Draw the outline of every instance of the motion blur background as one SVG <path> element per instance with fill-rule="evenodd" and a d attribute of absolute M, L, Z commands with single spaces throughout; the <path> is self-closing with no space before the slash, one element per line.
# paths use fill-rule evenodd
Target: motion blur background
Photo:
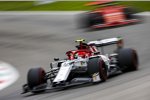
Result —
<path fill-rule="evenodd" d="M 101 30 L 90 31 L 86 31 L 82 29 L 78 29 L 76 23 L 77 16 L 81 13 L 76 11 L 86 11 L 91 10 L 95 8 L 94 6 L 89 7 L 84 5 L 86 3 L 90 1 L 49 1 L 45 1 L 0 1 L 0 60 L 10 64 L 17 70 L 20 76 L 16 82 L 10 86 L 0 91 L 0 100 L 94 100 L 92 99 L 99 100 L 150 100 L 150 61 L 149 63 L 150 55 L 150 42 L 149 40 L 150 36 L 149 31 L 150 33 L 150 18 L 149 14 L 150 6 L 150 1 L 121 1 L 120 4 L 131 6 L 137 9 L 140 15 L 145 18 L 145 22 L 138 24 L 126 26 L 107 29 Z M 135 72 L 126 73 L 116 77 L 111 78 L 107 82 L 100 84 L 91 86 L 87 86 L 78 88 L 73 88 L 63 91 L 53 92 L 47 92 L 43 94 L 35 95 L 30 94 L 24 95 L 19 94 L 22 92 L 21 88 L 24 83 L 26 83 L 26 76 L 29 69 L 33 67 L 37 67 L 41 66 L 47 71 L 49 67 L 49 63 L 53 60 L 54 57 L 65 58 L 65 52 L 72 49 L 75 49 L 75 45 L 74 40 L 81 38 L 87 39 L 87 41 L 106 38 L 115 37 L 119 36 L 124 37 L 125 47 L 130 47 L 134 48 L 138 51 L 140 62 L 139 70 Z M 16 79 L 13 76 L 12 79 Z M 70 12 L 63 12 L 68 11 Z"/>

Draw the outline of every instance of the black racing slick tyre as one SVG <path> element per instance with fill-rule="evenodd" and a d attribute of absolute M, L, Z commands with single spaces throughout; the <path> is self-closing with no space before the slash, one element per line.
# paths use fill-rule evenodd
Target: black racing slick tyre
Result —
<path fill-rule="evenodd" d="M 105 23 L 104 22 L 104 20 L 102 14 L 98 13 L 88 13 L 81 15 L 81 16 L 79 20 L 79 24 L 80 22 L 79 27 L 82 28 L 88 28 L 94 25 L 101 24 Z"/>
<path fill-rule="evenodd" d="M 28 85 L 30 89 L 32 89 L 37 86 L 42 84 L 46 83 L 45 74 L 45 72 L 43 68 L 33 68 L 28 71 L 27 80 Z"/>
<path fill-rule="evenodd" d="M 91 22 L 92 25 L 103 24 L 104 22 L 104 21 L 103 17 L 101 13 L 90 13 L 89 15 Z"/>
<path fill-rule="evenodd" d="M 94 57 L 96 58 L 90 58 L 88 62 L 88 68 L 87 66 L 88 70 L 88 74 L 92 77 L 93 74 L 95 73 L 99 73 L 99 74 L 101 81 L 106 81 L 107 79 L 107 69 L 103 60 L 98 57 Z"/>
<path fill-rule="evenodd" d="M 138 56 L 136 50 L 130 48 L 126 48 L 124 49 L 120 49 L 118 52 L 118 58 L 119 66 L 123 72 L 132 71 L 138 70 L 138 64 L 139 64 L 138 60 Z"/>

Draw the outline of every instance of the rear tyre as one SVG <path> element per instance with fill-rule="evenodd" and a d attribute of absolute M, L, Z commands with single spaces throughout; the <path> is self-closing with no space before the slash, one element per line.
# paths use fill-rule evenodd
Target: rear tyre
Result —
<path fill-rule="evenodd" d="M 138 70 L 138 62 L 139 64 L 138 60 L 138 56 L 136 50 L 129 48 L 125 48 L 127 49 L 120 49 L 118 53 L 118 59 L 119 65 L 123 72 L 132 71 Z"/>
<path fill-rule="evenodd" d="M 94 25 L 101 24 L 105 23 L 104 22 L 104 21 L 103 17 L 101 13 L 87 13 L 83 15 L 82 15 L 79 21 L 80 25 L 79 23 L 80 28 L 88 28 Z"/>
<path fill-rule="evenodd" d="M 90 14 L 89 14 L 91 21 L 92 25 L 103 24 L 104 22 L 104 21 L 103 17 L 101 13 L 92 13 Z"/>
<path fill-rule="evenodd" d="M 33 68 L 28 71 L 27 80 L 28 85 L 31 90 L 35 87 L 42 84 L 46 83 L 45 74 L 45 72 L 43 68 Z M 44 92 L 42 91 L 44 90 L 40 91 L 35 92 L 35 93 L 42 92 Z"/>
<path fill-rule="evenodd" d="M 88 66 L 88 74 L 92 77 L 93 74 L 95 73 L 99 73 L 99 74 L 101 81 L 106 81 L 107 79 L 107 69 L 104 62 L 103 61 L 103 60 L 98 57 L 97 58 L 93 58 L 89 59 Z"/>

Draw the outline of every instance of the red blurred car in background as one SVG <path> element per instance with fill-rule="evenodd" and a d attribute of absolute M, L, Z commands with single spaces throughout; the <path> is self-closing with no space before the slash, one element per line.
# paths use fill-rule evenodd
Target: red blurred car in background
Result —
<path fill-rule="evenodd" d="M 85 5 L 87 6 L 98 5 L 102 6 L 97 8 L 96 9 L 89 12 L 84 13 L 81 17 L 80 15 L 79 23 L 80 22 L 79 26 L 82 28 L 102 28 L 116 26 L 128 24 L 133 23 L 139 22 L 140 21 L 138 16 L 135 15 L 136 11 L 129 7 L 128 7 L 121 5 L 117 5 L 117 3 L 116 2 L 112 2 L 112 0 L 107 0 L 103 1 L 100 1 L 90 2 Z"/>

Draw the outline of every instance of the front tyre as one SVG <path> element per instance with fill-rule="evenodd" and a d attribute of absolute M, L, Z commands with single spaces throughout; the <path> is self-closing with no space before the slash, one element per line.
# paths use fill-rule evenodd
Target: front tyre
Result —
<path fill-rule="evenodd" d="M 46 83 L 45 74 L 46 76 L 44 69 L 42 68 L 33 68 L 28 71 L 27 80 L 28 85 L 31 90 L 35 87 L 40 85 Z M 37 91 L 40 92 L 44 92 L 42 91 Z"/>
<path fill-rule="evenodd" d="M 82 15 L 81 16 L 79 20 L 79 27 L 82 28 L 89 28 L 94 25 L 103 24 L 104 22 L 104 21 L 103 17 L 101 13 L 86 13 Z"/>

